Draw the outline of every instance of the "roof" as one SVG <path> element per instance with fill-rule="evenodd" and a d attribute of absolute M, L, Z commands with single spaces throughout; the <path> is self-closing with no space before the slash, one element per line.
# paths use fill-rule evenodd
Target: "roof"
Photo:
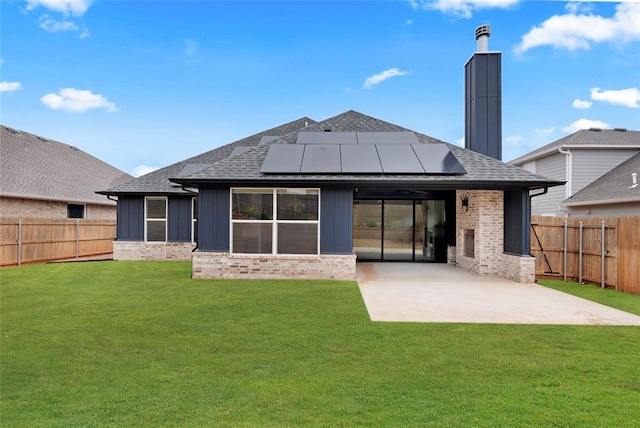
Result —
<path fill-rule="evenodd" d="M 570 206 L 589 205 L 611 203 L 640 202 L 640 184 L 634 187 L 632 183 L 632 173 L 640 174 L 640 152 L 611 170 L 587 186 L 582 189 L 570 198 L 563 201 L 561 205 Z"/>
<path fill-rule="evenodd" d="M 169 178 L 184 176 L 196 170 L 208 167 L 226 158 L 238 156 L 237 152 L 243 152 L 244 147 L 250 149 L 257 146 L 262 142 L 273 140 L 297 130 L 303 129 L 316 123 L 315 121 L 307 117 L 301 118 L 258 133 L 231 143 L 181 161 L 142 176 L 123 184 L 108 188 L 104 187 L 99 193 L 108 195 L 133 194 L 189 195 L 193 193 L 183 190 L 180 186 L 172 185 Z"/>
<path fill-rule="evenodd" d="M 385 185 L 394 186 L 401 182 L 403 186 L 436 186 L 442 188 L 469 188 L 502 189 L 520 187 L 538 188 L 559 185 L 564 183 L 523 170 L 523 169 L 463 148 L 443 142 L 427 135 L 415 133 L 419 144 L 432 144 L 445 145 L 465 170 L 467 174 L 386 174 L 382 173 L 370 174 L 356 174 L 334 173 L 310 174 L 291 173 L 283 174 L 263 174 L 261 168 L 272 144 L 296 144 L 300 129 L 267 144 L 259 145 L 240 155 L 224 159 L 211 166 L 181 177 L 174 176 L 174 181 L 187 185 L 197 186 L 208 183 L 239 185 L 252 185 L 285 183 L 289 185 L 322 184 L 370 186 Z M 303 133 L 314 132 L 378 132 L 387 133 L 412 131 L 405 128 L 351 110 L 305 128 Z"/>
<path fill-rule="evenodd" d="M 559 148 L 585 148 L 585 147 L 594 149 L 615 147 L 626 148 L 640 148 L 640 131 L 627 130 L 623 128 L 607 129 L 592 128 L 584 130 L 580 130 L 557 140 L 510 161 L 509 164 L 516 165 L 521 165 L 525 163 L 558 151 Z"/>
<path fill-rule="evenodd" d="M 108 205 L 115 205 L 115 202 L 102 195 L 97 195 L 95 191 L 131 180 L 132 176 L 73 146 L 1 125 L 0 130 L 0 195 L 5 196 L 35 199 L 54 200 L 78 203 L 92 203 Z"/>

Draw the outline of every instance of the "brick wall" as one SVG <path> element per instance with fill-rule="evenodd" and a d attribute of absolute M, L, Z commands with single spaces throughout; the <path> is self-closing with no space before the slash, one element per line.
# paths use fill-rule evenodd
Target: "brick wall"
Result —
<path fill-rule="evenodd" d="M 67 202 L 5 197 L 0 197 L 0 216 L 4 217 L 21 218 L 51 218 L 55 219 L 62 218 L 67 218 Z M 90 219 L 116 221 L 116 206 L 93 204 L 85 204 L 85 218 Z"/>
<path fill-rule="evenodd" d="M 220 252 L 194 252 L 192 260 L 192 278 L 225 278 L 232 279 L 267 278 L 280 279 L 284 278 L 299 279 L 323 279 L 356 280 L 356 255 L 287 256 L 283 255 L 274 256 L 270 255 L 232 255 Z"/>
<path fill-rule="evenodd" d="M 191 260 L 192 252 L 196 244 L 188 243 L 160 242 L 124 241 L 117 240 L 113 242 L 113 256 L 114 260 Z"/>
<path fill-rule="evenodd" d="M 520 282 L 535 282 L 535 261 L 533 257 L 504 254 L 504 197 L 502 191 L 471 190 L 457 190 L 456 195 L 457 204 L 456 213 L 456 240 L 455 261 L 458 266 L 480 275 L 494 275 L 514 280 Z M 465 230 L 474 230 L 474 257 L 467 257 L 465 253 L 464 236 Z M 468 209 L 461 207 L 461 197 L 468 197 Z"/>

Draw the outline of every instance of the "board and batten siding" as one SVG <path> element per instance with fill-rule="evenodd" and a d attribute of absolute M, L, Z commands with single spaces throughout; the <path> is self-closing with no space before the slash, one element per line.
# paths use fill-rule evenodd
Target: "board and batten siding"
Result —
<path fill-rule="evenodd" d="M 531 209 L 533 215 L 550 215 L 563 214 L 559 207 L 561 202 L 566 198 L 566 194 L 565 185 L 548 188 L 548 193 L 532 198 Z M 535 173 L 553 179 L 564 181 L 566 180 L 566 162 L 565 155 L 560 153 L 556 153 L 546 157 L 535 160 Z M 540 192 L 535 190 L 534 194 Z"/>
<path fill-rule="evenodd" d="M 591 150 L 579 149 L 572 149 L 572 194 L 575 194 L 582 189 L 597 179 L 634 155 L 638 153 L 638 149 L 595 149 Z"/>
<path fill-rule="evenodd" d="M 119 196 L 117 207 L 117 240 L 124 241 L 144 241 L 144 196 Z"/>

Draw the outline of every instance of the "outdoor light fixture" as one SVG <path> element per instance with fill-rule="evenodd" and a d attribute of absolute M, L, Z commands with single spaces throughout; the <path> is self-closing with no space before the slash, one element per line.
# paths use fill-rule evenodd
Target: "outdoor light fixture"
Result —
<path fill-rule="evenodd" d="M 466 210 L 464 211 L 468 211 L 469 204 L 469 200 L 468 196 L 465 195 L 460 197 L 461 201 L 461 206 Z"/>

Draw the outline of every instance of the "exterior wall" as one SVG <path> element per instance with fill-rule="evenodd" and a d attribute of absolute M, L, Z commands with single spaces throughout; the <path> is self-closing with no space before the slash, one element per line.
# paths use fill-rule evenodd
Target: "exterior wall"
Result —
<path fill-rule="evenodd" d="M 118 198 L 117 233 L 117 239 L 123 241 L 144 241 L 144 197 L 140 196 L 127 197 L 121 196 Z"/>
<path fill-rule="evenodd" d="M 321 191 L 320 236 L 320 252 L 323 254 L 353 254 L 353 227 L 352 223 L 353 209 L 353 189 L 327 189 L 323 188 Z"/>
<path fill-rule="evenodd" d="M 607 204 L 595 205 L 588 205 L 577 207 L 566 207 L 566 212 L 569 217 L 607 217 L 636 216 L 640 216 L 640 202 L 630 202 L 626 203 Z"/>
<path fill-rule="evenodd" d="M 576 149 L 572 149 L 572 195 L 576 193 L 597 179 L 637 153 L 638 149 L 602 149 L 596 150 Z"/>
<path fill-rule="evenodd" d="M 196 244 L 186 243 L 144 242 L 138 241 L 113 241 L 113 256 L 114 260 L 191 260 L 192 252 Z"/>
<path fill-rule="evenodd" d="M 5 197 L 0 197 L 0 215 L 4 217 L 45 218 L 67 218 L 67 202 Z M 85 218 L 90 219 L 116 221 L 116 206 L 93 204 L 85 204 Z"/>
<path fill-rule="evenodd" d="M 520 282 L 535 282 L 535 258 L 528 256 L 505 254 L 503 250 L 504 246 L 504 196 L 502 191 L 464 190 L 457 190 L 457 200 L 464 196 L 469 197 L 468 209 L 463 209 L 459 203 L 456 208 L 457 218 L 457 238 L 455 259 L 458 266 L 479 275 L 492 275 L 508 278 Z M 474 258 L 466 257 L 464 251 L 464 229 L 474 229 Z"/>
<path fill-rule="evenodd" d="M 220 252 L 194 252 L 192 260 L 192 278 L 257 279 L 263 279 L 267 278 L 278 279 L 286 278 L 295 279 L 323 279 L 356 280 L 356 258 L 354 254 L 346 255 L 295 256 L 249 255 L 232 255 Z"/>
<path fill-rule="evenodd" d="M 532 198 L 532 215 L 560 215 L 559 205 L 566 197 L 566 185 L 549 188 L 547 194 Z M 535 170 L 537 174 L 550 178 L 563 181 L 566 181 L 566 155 L 559 153 L 555 153 L 551 155 L 535 161 Z"/>

